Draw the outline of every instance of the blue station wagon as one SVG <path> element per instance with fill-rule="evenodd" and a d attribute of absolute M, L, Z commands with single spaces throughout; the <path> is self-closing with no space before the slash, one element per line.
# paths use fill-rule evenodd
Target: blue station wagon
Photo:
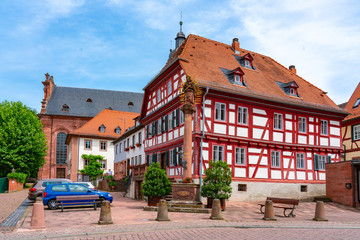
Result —
<path fill-rule="evenodd" d="M 57 195 L 58 196 L 69 196 L 90 195 L 99 195 L 99 197 L 100 201 L 105 200 L 109 201 L 110 203 L 113 201 L 113 197 L 110 193 L 101 191 L 93 190 L 81 184 L 71 183 L 64 183 L 60 184 L 48 185 L 44 191 L 43 196 L 43 204 L 48 206 L 48 208 L 52 210 L 58 208 L 58 204 L 56 200 Z M 77 201 L 81 204 L 81 200 Z"/>

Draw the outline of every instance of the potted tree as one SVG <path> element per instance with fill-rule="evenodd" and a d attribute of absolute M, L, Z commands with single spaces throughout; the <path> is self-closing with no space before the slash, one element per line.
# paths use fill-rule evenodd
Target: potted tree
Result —
<path fill-rule="evenodd" d="M 220 161 L 215 161 L 211 160 L 209 168 L 206 169 L 205 173 L 205 177 L 203 181 L 203 185 L 201 190 L 201 194 L 203 197 L 207 197 L 207 207 L 212 209 L 212 203 L 213 199 L 220 199 L 221 205 L 222 210 L 225 210 L 225 200 L 231 196 L 232 190 L 231 186 L 232 178 L 231 170 L 227 163 Z"/>
<path fill-rule="evenodd" d="M 144 181 L 142 185 L 142 193 L 143 195 L 148 197 L 148 206 L 156 206 L 156 205 L 164 196 L 168 195 L 171 191 L 171 184 L 166 174 L 166 171 L 162 169 L 161 168 L 159 163 L 152 163 L 148 168 L 144 176 Z"/>

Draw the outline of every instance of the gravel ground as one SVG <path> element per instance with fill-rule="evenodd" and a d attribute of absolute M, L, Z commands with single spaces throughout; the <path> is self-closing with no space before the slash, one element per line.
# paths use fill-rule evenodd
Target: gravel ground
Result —
<path fill-rule="evenodd" d="M 0 193 L 0 223 L 2 223 L 15 209 L 19 207 L 22 202 L 26 199 L 28 193 L 28 189 L 25 189 L 20 191 L 8 193 Z"/>

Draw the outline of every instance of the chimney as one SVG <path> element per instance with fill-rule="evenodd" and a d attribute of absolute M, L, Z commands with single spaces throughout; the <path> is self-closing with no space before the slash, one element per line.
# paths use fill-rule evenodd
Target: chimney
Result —
<path fill-rule="evenodd" d="M 238 38 L 234 38 L 232 43 L 232 47 L 234 51 L 236 54 L 240 54 L 240 44 L 238 40 Z"/>
<path fill-rule="evenodd" d="M 290 69 L 292 73 L 293 72 L 295 74 L 296 74 L 296 70 L 295 65 L 290 65 L 289 67 L 289 71 Z"/>

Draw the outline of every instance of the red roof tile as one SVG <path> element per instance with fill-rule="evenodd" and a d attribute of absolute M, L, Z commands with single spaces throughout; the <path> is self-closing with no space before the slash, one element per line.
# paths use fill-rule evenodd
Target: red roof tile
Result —
<path fill-rule="evenodd" d="M 344 120 L 344 121 L 349 120 L 360 117 L 360 104 L 358 107 L 354 108 L 353 107 L 355 104 L 358 98 L 360 98 L 360 83 L 359 83 L 349 100 L 346 104 L 345 109 L 347 111 L 350 113 Z"/>

